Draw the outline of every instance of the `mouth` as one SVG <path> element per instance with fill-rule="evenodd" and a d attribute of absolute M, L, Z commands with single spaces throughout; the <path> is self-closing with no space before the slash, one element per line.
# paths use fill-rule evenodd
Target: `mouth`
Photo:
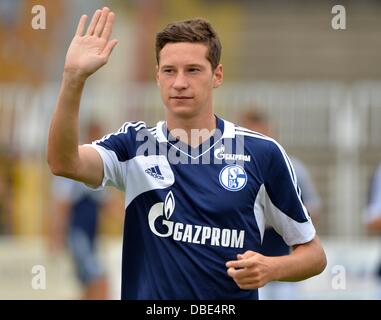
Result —
<path fill-rule="evenodd" d="M 174 97 L 170 97 L 170 99 L 177 100 L 188 100 L 193 99 L 193 97 L 181 96 L 172 96 Z"/>

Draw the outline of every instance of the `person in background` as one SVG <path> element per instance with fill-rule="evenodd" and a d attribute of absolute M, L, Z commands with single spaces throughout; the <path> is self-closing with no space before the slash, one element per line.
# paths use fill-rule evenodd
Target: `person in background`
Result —
<path fill-rule="evenodd" d="M 99 214 L 107 205 L 108 197 L 104 191 L 95 191 L 76 181 L 61 177 L 54 177 L 52 186 L 53 212 L 51 231 L 52 251 L 59 252 L 66 244 L 73 259 L 74 267 L 77 278 L 82 287 L 83 291 L 81 299 L 86 300 L 103 300 L 108 299 L 108 282 L 102 265 L 98 256 L 97 243 L 97 235 L 99 223 Z M 91 122 L 88 127 L 86 141 L 92 141 L 102 133 L 100 125 L 95 122 Z"/>
<path fill-rule="evenodd" d="M 297 177 L 298 186 L 300 187 L 303 202 L 307 209 L 314 223 L 318 220 L 321 207 L 321 200 L 317 192 L 309 171 L 302 161 L 295 157 L 289 155 Z M 291 300 L 298 298 L 297 290 L 299 284 L 291 282 L 271 282 L 259 289 L 260 299 L 267 300 Z M 270 122 L 268 117 L 264 112 L 253 107 L 241 115 L 240 120 L 240 125 L 254 131 L 265 135 L 274 138 L 274 129 Z M 261 253 L 266 256 L 281 256 L 290 254 L 290 248 L 279 234 L 272 227 L 267 226 L 264 234 Z"/>
<path fill-rule="evenodd" d="M 14 204 L 14 175 L 13 171 L 14 166 L 14 162 L 12 158 L 9 154 L 11 154 L 10 150 L 3 149 L 0 144 L 0 235 L 11 235 L 13 231 L 12 216 Z"/>

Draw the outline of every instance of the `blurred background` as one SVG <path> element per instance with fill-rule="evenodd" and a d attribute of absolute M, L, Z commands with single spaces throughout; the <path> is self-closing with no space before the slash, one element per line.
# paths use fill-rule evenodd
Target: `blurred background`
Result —
<path fill-rule="evenodd" d="M 276 129 L 276 137 L 289 153 L 303 161 L 310 173 L 321 199 L 321 213 L 315 225 L 328 255 L 328 265 L 324 273 L 299 285 L 299 299 L 381 299 L 376 271 L 381 257 L 381 234 L 370 234 L 366 229 L 365 215 L 370 183 L 381 156 L 381 1 L 304 1 L 194 0 L 190 1 L 168 0 L 44 0 L 0 0 L 0 299 L 75 299 L 80 297 L 80 288 L 68 251 L 51 249 L 51 220 L 55 213 L 52 201 L 52 175 L 48 168 L 45 155 L 49 124 L 59 90 L 65 55 L 81 14 L 91 16 L 96 9 L 107 5 L 117 14 L 113 35 L 119 42 L 107 65 L 90 78 L 86 85 L 81 106 L 81 129 L 92 120 L 100 123 L 104 134 L 118 129 L 127 120 L 142 120 L 151 126 L 164 117 L 163 106 L 154 80 L 155 72 L 154 35 L 171 21 L 195 17 L 207 18 L 218 32 L 223 46 L 224 85 L 215 91 L 216 114 L 234 122 L 242 112 L 255 108 L 264 111 Z M 109 190 L 115 207 L 101 210 L 99 225 L 99 252 L 109 283 L 109 299 L 119 299 L 121 241 L 123 220 L 123 195 Z M 342 4 L 346 10 L 346 30 L 332 29 L 332 6 Z M 46 29 L 33 29 L 31 22 L 35 15 L 31 10 L 37 4 L 46 9 Z M 46 287 L 35 289 L 33 267 L 37 265 L 43 266 L 46 273 Z"/>

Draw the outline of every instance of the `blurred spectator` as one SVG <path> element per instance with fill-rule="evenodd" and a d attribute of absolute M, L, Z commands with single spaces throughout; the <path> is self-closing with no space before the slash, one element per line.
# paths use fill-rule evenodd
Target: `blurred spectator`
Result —
<path fill-rule="evenodd" d="M 312 180 L 309 172 L 302 161 L 290 155 L 290 159 L 294 168 L 297 179 L 298 185 L 301 190 L 302 199 L 314 223 L 318 218 L 321 205 L 321 201 Z M 271 282 L 259 290 L 260 300 L 288 300 L 297 299 L 297 283 L 289 282 Z M 273 138 L 275 137 L 274 130 L 266 114 L 256 109 L 252 109 L 242 114 L 239 123 L 244 127 Z M 263 240 L 261 254 L 268 256 L 280 256 L 289 254 L 291 248 L 286 244 L 281 236 L 271 227 L 266 227 Z"/>
<path fill-rule="evenodd" d="M 99 221 L 99 213 L 110 200 L 103 191 L 95 191 L 76 181 L 60 177 L 54 177 L 52 190 L 53 202 L 53 216 L 51 228 L 51 249 L 56 252 L 63 248 L 66 242 L 72 256 L 77 277 L 83 288 L 82 299 L 99 300 L 108 299 L 108 282 L 98 256 L 98 251 L 96 248 L 96 243 Z M 98 124 L 94 123 L 89 125 L 87 135 L 87 142 L 100 138 L 101 129 Z"/>
<path fill-rule="evenodd" d="M 13 185 L 12 168 L 11 161 L 8 156 L 0 152 L 0 235 L 6 235 L 12 233 L 12 211 L 13 203 Z"/>
<path fill-rule="evenodd" d="M 365 212 L 365 216 L 366 224 L 368 231 L 372 233 L 381 235 L 381 162 L 377 168 L 373 176 L 370 184 L 369 191 L 368 201 Z M 381 298 L 381 259 L 378 263 L 377 269 L 376 271 L 379 283 L 378 298 Z"/>

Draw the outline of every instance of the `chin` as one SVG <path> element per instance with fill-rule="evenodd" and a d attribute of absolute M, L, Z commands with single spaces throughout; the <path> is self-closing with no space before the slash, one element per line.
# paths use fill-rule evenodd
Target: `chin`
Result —
<path fill-rule="evenodd" d="M 171 106 L 168 108 L 167 108 L 169 113 L 173 114 L 175 116 L 185 118 L 191 118 L 195 116 L 198 112 L 197 113 L 198 110 L 193 107 L 189 106 L 181 105 L 177 105 L 175 106 Z"/>

